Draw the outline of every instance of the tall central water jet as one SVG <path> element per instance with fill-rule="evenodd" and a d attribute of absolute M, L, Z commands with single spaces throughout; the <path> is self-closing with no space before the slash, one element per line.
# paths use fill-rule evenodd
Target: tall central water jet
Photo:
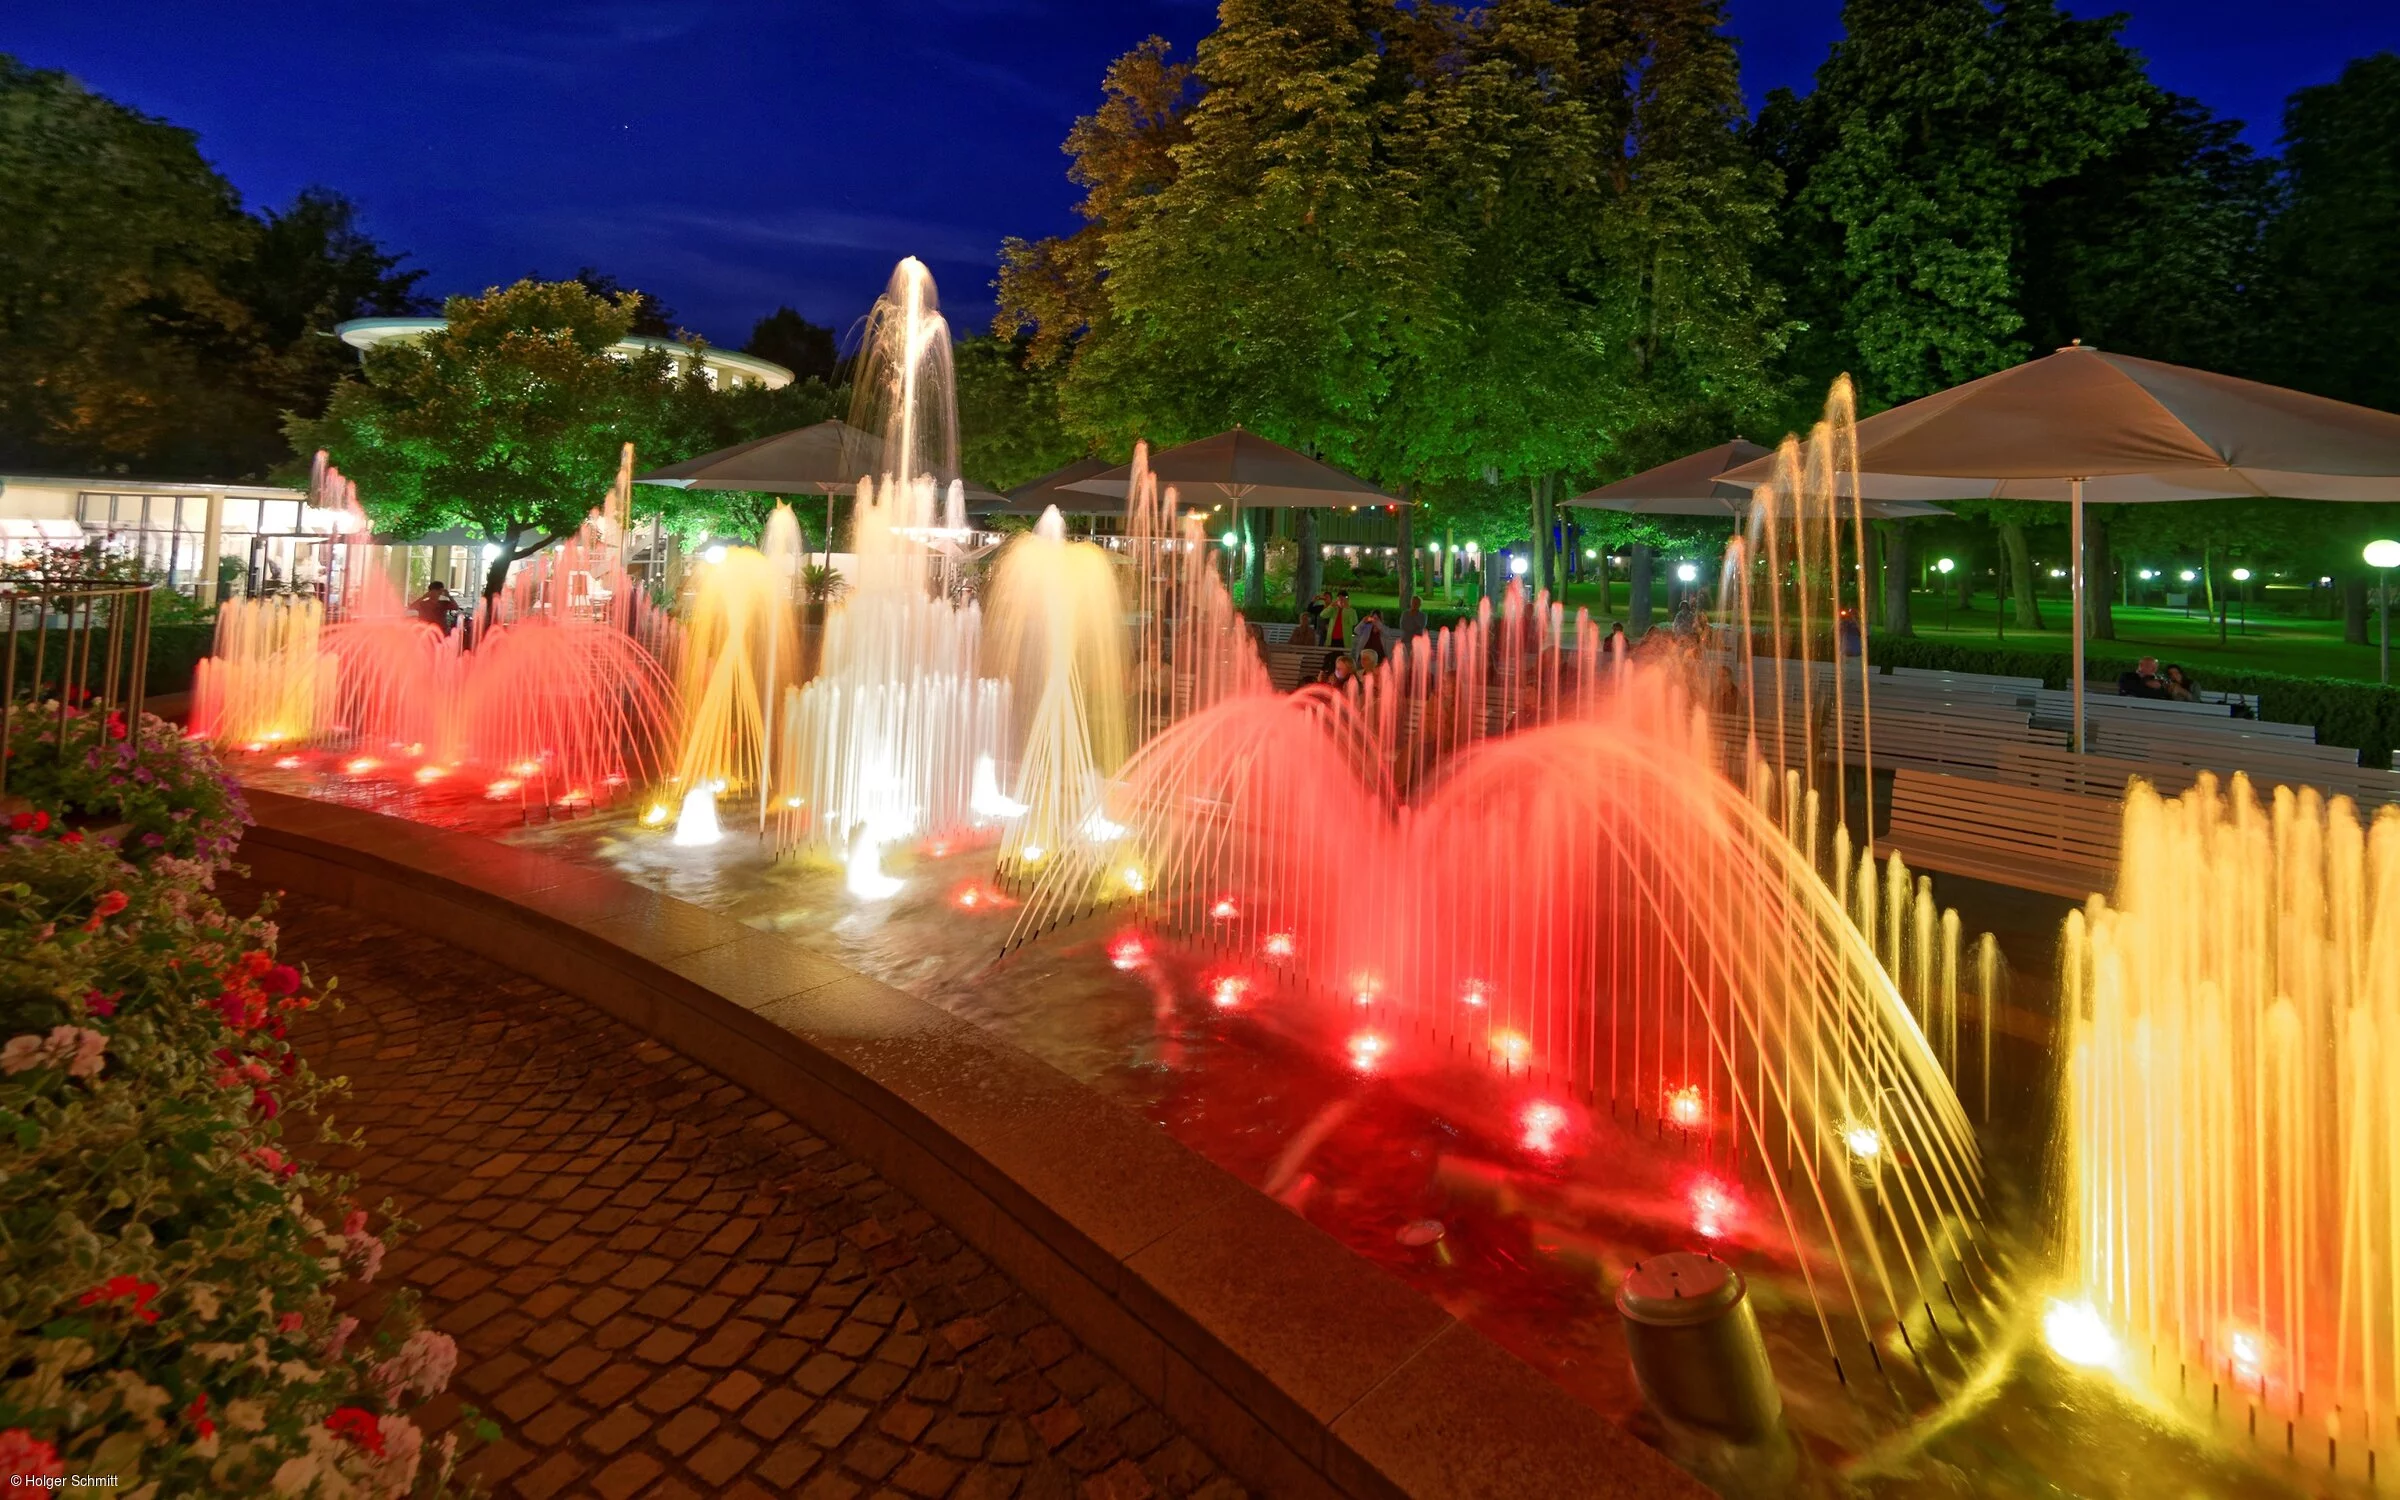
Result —
<path fill-rule="evenodd" d="M 828 614 L 820 676 L 783 698 L 774 800 L 780 845 L 847 860 L 853 892 L 869 898 L 892 893 L 878 863 L 882 846 L 924 833 L 940 839 L 965 834 L 983 820 L 971 804 L 976 766 L 1006 758 L 1009 683 L 980 676 L 981 615 L 961 575 L 968 533 L 959 476 L 949 337 L 928 271 L 913 257 L 901 262 L 870 317 L 861 350 L 853 425 L 881 435 L 882 476 L 861 478 L 854 518 L 850 588 Z"/>

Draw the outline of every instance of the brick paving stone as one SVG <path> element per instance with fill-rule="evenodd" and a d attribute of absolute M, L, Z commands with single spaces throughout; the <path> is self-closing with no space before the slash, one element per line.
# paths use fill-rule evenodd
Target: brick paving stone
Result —
<path fill-rule="evenodd" d="M 326 1147 L 328 1162 L 425 1227 L 389 1257 L 383 1278 L 415 1289 L 428 1320 L 461 1340 L 460 1396 L 502 1424 L 503 1439 L 473 1454 L 466 1472 L 495 1497 L 864 1500 L 1137 1500 L 1152 1495 L 1237 1500 L 1244 1492 L 1194 1443 L 930 1213 L 797 1120 L 588 1005 L 434 940 L 301 894 L 277 912 L 285 956 L 340 979 L 341 1010 L 311 1012 L 293 1035 L 319 1072 L 352 1080 L 339 1116 L 365 1132 L 366 1148 Z M 228 895 L 245 904 L 256 889 L 228 880 Z"/>

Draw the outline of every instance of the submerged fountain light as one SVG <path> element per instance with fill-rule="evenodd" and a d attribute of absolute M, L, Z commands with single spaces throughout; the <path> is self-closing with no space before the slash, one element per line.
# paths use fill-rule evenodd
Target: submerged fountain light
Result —
<path fill-rule="evenodd" d="M 1722 1238 L 1739 1209 L 1739 1201 L 1733 1190 L 1714 1177 L 1703 1176 L 1695 1179 L 1689 1195 L 1689 1205 L 1692 1211 L 1694 1231 L 1704 1239 Z"/>
<path fill-rule="evenodd" d="M 2120 1342 L 2090 1301 L 2052 1300 L 2043 1317 L 2043 1338 L 2052 1351 L 2068 1363 L 2087 1368 L 2114 1368 L 2120 1357 Z"/>
<path fill-rule="evenodd" d="M 1882 1152 L 1884 1143 L 1881 1133 L 1871 1125 L 1861 1123 L 1848 1126 L 1843 1132 L 1843 1142 L 1854 1158 L 1863 1162 L 1875 1160 Z"/>
<path fill-rule="evenodd" d="M 1530 1151 L 1545 1155 L 1554 1153 L 1558 1148 L 1558 1137 L 1569 1122 L 1568 1114 L 1560 1105 L 1546 1101 L 1536 1101 L 1526 1107 L 1519 1120 L 1523 1128 L 1522 1144 Z"/>
<path fill-rule="evenodd" d="M 372 757 L 361 756 L 353 758 L 345 762 L 344 769 L 347 773 L 354 775 L 365 775 L 379 769 L 380 762 Z"/>
<path fill-rule="evenodd" d="M 1240 1003 L 1248 988 L 1248 981 L 1238 975 L 1226 975 L 1216 980 L 1211 990 L 1212 1001 L 1219 1009 L 1233 1009 Z"/>
<path fill-rule="evenodd" d="M 1268 935 L 1262 945 L 1262 950 L 1267 956 L 1275 958 L 1289 958 L 1296 952 L 1296 943 L 1292 934 L 1279 932 Z"/>
<path fill-rule="evenodd" d="M 1140 966 L 1147 956 L 1146 948 L 1138 934 L 1128 932 L 1121 934 L 1110 942 L 1108 949 L 1109 958 L 1113 966 L 1122 971 L 1128 971 Z"/>
<path fill-rule="evenodd" d="M 716 791 L 714 783 L 693 787 L 684 797 L 672 839 L 674 845 L 680 847 L 706 847 L 718 843 L 722 837 L 716 807 Z"/>
<path fill-rule="evenodd" d="M 1388 1050 L 1388 1042 L 1375 1032 L 1359 1032 L 1348 1038 L 1347 1049 L 1351 1066 L 1361 1073 L 1372 1072 Z"/>
<path fill-rule="evenodd" d="M 1531 1043 L 1520 1031 L 1504 1030 L 1494 1033 L 1491 1042 L 1496 1053 L 1511 1067 L 1522 1066 L 1528 1061 L 1531 1051 Z"/>
<path fill-rule="evenodd" d="M 485 794 L 488 800 L 502 800 L 518 792 L 522 783 L 512 778 L 499 778 L 487 784 Z"/>
<path fill-rule="evenodd" d="M 278 769 L 291 770 L 299 769 L 304 763 L 302 757 L 294 755 L 277 758 L 274 764 Z"/>
<path fill-rule="evenodd" d="M 1128 865 L 1119 872 L 1119 878 L 1130 893 L 1139 894 L 1146 890 L 1147 880 L 1143 871 L 1137 866 Z"/>
<path fill-rule="evenodd" d="M 1089 841 L 1097 843 L 1109 843 L 1123 837 L 1127 831 L 1126 826 L 1109 819 L 1101 809 L 1094 809 L 1084 820 L 1078 830 L 1081 836 Z"/>
<path fill-rule="evenodd" d="M 1019 817 L 1029 810 L 1028 804 L 1005 795 L 999 788 L 996 765 L 993 757 L 987 754 L 976 756 L 972 773 L 970 807 L 978 817 L 995 820 L 1007 820 Z"/>
<path fill-rule="evenodd" d="M 1674 1124 L 1687 1129 L 1695 1128 L 1707 1120 L 1707 1106 L 1703 1090 L 1697 1084 L 1688 1084 L 1674 1090 L 1667 1098 L 1666 1113 Z"/>
<path fill-rule="evenodd" d="M 846 865 L 845 885 L 850 894 L 863 900 L 876 901 L 887 900 L 904 888 L 906 881 L 883 872 L 880 861 L 882 844 L 870 827 L 862 826 L 855 835 Z"/>
<path fill-rule="evenodd" d="M 664 825 L 670 816 L 670 809 L 663 803 L 652 803 L 642 814 L 639 821 L 645 826 L 656 827 Z"/>
<path fill-rule="evenodd" d="M 1213 904 L 1210 911 L 1211 917 L 1218 921 L 1228 921 L 1236 919 L 1240 913 L 1236 904 L 1230 897 L 1222 897 Z"/>
<path fill-rule="evenodd" d="M 428 764 L 418 767 L 413 773 L 413 779 L 420 784 L 429 784 L 447 775 L 449 768 L 444 766 Z"/>
<path fill-rule="evenodd" d="M 1489 1002 L 1485 986 L 1479 981 L 1470 980 L 1464 986 L 1460 997 L 1463 1004 L 1472 1007 L 1483 1007 Z"/>

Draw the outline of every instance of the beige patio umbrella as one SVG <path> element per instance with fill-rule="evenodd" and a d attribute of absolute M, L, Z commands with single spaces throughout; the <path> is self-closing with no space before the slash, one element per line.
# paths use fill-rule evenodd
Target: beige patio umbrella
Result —
<path fill-rule="evenodd" d="M 1772 459 L 1773 449 L 1738 438 L 1613 482 L 1567 500 L 1567 505 L 1628 514 L 1739 518 L 1749 507 L 1751 486 L 1725 483 L 1725 473 L 1755 461 Z M 1880 519 L 1946 515 L 1947 509 L 1923 500 L 1899 498 L 1868 498 L 1862 502 L 1865 515 Z"/>
<path fill-rule="evenodd" d="M 2368 502 L 2400 502 L 2400 415 L 2191 368 L 2092 349 L 2079 342 L 2051 354 L 1866 418 L 1856 428 L 1860 493 L 1895 498 L 1986 498 L 2065 501 L 2071 506 L 2073 745 L 2080 752 L 2084 737 L 2084 505 L 2247 497 Z M 1773 476 L 1770 457 L 1728 470 L 1723 482 L 1751 488 Z"/>

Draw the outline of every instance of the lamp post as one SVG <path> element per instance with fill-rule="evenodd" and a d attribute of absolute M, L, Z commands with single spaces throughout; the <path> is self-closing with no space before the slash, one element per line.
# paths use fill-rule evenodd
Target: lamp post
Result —
<path fill-rule="evenodd" d="M 2251 570 L 2244 568 L 2235 568 L 2230 575 L 2240 587 L 2237 591 L 2240 604 L 2240 620 L 2239 631 L 2246 635 L 2247 627 L 2246 618 L 2247 584 L 2253 576 Z"/>
<path fill-rule="evenodd" d="M 1945 632 L 1949 629 L 1953 619 L 1954 597 L 1947 588 L 1947 582 L 1955 567 L 1955 563 L 1952 558 L 1945 556 L 1938 559 L 1935 564 L 1935 569 L 1942 577 L 1944 582 L 1943 593 L 1945 604 Z"/>
<path fill-rule="evenodd" d="M 2190 597 L 2190 591 L 2189 586 L 2197 579 L 2194 570 L 2184 569 L 2179 572 L 2179 579 L 2186 587 L 2184 597 L 2183 614 L 2188 620 Z"/>
<path fill-rule="evenodd" d="M 2391 684 L 2390 624 L 2389 617 L 2389 572 L 2395 567 L 2400 567 L 2400 541 L 2379 539 L 2369 542 L 2363 552 L 2364 562 L 2378 570 L 2379 639 L 2380 643 L 2380 682 L 2387 687 Z"/>

